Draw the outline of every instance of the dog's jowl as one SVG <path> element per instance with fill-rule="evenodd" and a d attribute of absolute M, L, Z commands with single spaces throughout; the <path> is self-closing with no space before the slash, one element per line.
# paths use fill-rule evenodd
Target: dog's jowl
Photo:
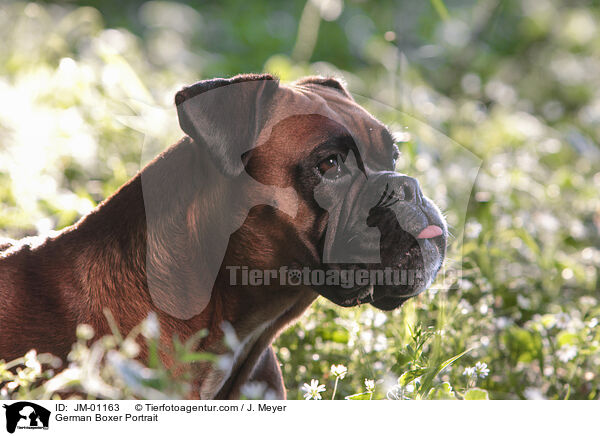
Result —
<path fill-rule="evenodd" d="M 222 370 L 204 364 L 193 368 L 195 376 L 193 396 L 205 399 L 236 398 L 247 381 L 263 381 L 277 397 L 286 397 L 281 374 L 271 343 L 281 329 L 303 313 L 319 294 L 343 307 L 369 303 L 382 310 L 392 310 L 430 286 L 445 259 L 446 222 L 414 178 L 394 171 L 398 150 L 387 128 L 357 104 L 338 80 L 310 77 L 285 86 L 269 75 L 243 75 L 232 78 L 202 81 L 182 90 L 174 97 L 184 138 L 159 155 L 135 177 L 76 224 L 50 237 L 0 242 L 0 359 L 12 359 L 34 349 L 65 358 L 75 338 L 76 325 L 90 323 L 99 337 L 110 332 L 103 310 L 108 309 L 125 335 L 151 312 L 157 313 L 165 348 L 176 333 L 182 340 L 205 328 L 209 333 L 197 347 L 217 355 L 228 351 L 223 342 L 224 328 L 232 328 L 240 343 L 229 368 Z M 164 364 L 173 364 L 165 352 Z"/>

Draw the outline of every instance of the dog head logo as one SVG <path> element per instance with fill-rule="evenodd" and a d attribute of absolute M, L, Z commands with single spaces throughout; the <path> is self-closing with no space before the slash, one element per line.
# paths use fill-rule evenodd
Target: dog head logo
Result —
<path fill-rule="evenodd" d="M 48 429 L 51 412 L 43 407 L 33 403 L 24 401 L 11 404 L 12 405 L 4 405 L 6 417 L 6 428 L 9 433 L 14 433 L 16 429 Z"/>

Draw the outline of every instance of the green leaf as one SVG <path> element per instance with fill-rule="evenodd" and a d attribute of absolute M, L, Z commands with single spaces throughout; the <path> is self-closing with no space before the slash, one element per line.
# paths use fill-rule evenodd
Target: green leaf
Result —
<path fill-rule="evenodd" d="M 345 344 L 348 343 L 350 336 L 347 330 L 342 329 L 338 329 L 333 332 L 331 336 L 331 339 L 333 342 Z"/>
<path fill-rule="evenodd" d="M 502 339 L 509 351 L 511 359 L 516 362 L 518 361 L 528 363 L 538 358 L 542 352 L 542 342 L 539 335 L 524 328 L 514 326 L 510 328 L 503 334 Z"/>
<path fill-rule="evenodd" d="M 555 317 L 554 315 L 550 314 L 546 314 L 541 317 L 541 323 L 544 328 L 549 328 L 553 325 Z"/>
<path fill-rule="evenodd" d="M 371 394 L 367 392 L 363 392 L 365 393 L 360 393 L 352 395 L 346 396 L 345 399 L 348 400 L 368 400 L 371 398 Z"/>
<path fill-rule="evenodd" d="M 426 373 L 428 371 L 424 368 L 417 368 L 419 369 L 409 370 L 405 372 L 400 376 L 398 380 L 398 384 L 402 386 L 405 386 L 412 381 Z"/>
<path fill-rule="evenodd" d="M 449 14 L 447 9 L 443 1 L 444 0 L 430 0 L 432 5 L 442 20 L 446 20 L 449 18 Z"/>
<path fill-rule="evenodd" d="M 489 396 L 487 391 L 483 389 L 477 388 L 472 388 L 465 393 L 464 398 L 466 400 L 489 400 Z"/>
<path fill-rule="evenodd" d="M 568 386 L 566 387 L 567 391 L 565 395 L 564 400 L 568 400 L 570 396 L 571 391 L 571 387 L 570 385 L 566 385 Z"/>
<path fill-rule="evenodd" d="M 444 362 L 440 365 L 438 367 L 436 375 L 440 373 L 445 368 L 453 363 L 461 357 L 471 351 L 474 348 L 469 348 L 461 353 L 452 357 Z"/>
<path fill-rule="evenodd" d="M 512 230 L 515 235 L 520 238 L 523 243 L 532 251 L 537 258 L 539 258 L 541 254 L 540 248 L 538 244 L 535 240 L 527 231 L 522 228 Z"/>
<path fill-rule="evenodd" d="M 449 382 L 444 382 L 439 386 L 434 388 L 433 387 L 428 396 L 428 399 L 445 400 L 456 400 L 456 396 Z"/>
<path fill-rule="evenodd" d="M 420 391 L 422 393 L 429 392 L 433 381 L 436 376 L 447 367 L 453 363 L 461 357 L 472 350 L 474 348 L 470 348 L 448 359 L 440 364 L 436 367 L 431 368 L 426 371 L 426 375 L 422 380 L 422 385 Z"/>
<path fill-rule="evenodd" d="M 401 352 L 396 353 L 395 359 L 396 361 L 395 365 L 399 368 L 404 368 L 408 363 L 412 361 L 412 357 L 403 351 L 399 351 Z"/>
<path fill-rule="evenodd" d="M 578 337 L 576 334 L 566 331 L 561 331 L 557 336 L 557 342 L 559 347 L 561 347 L 565 345 L 573 345 L 577 343 L 578 341 Z"/>
<path fill-rule="evenodd" d="M 149 340 L 147 344 L 148 344 L 148 357 L 147 366 L 150 368 L 155 369 L 159 367 L 161 362 L 158 349 L 158 345 L 157 341 L 153 340 Z"/>
<path fill-rule="evenodd" d="M 215 355 L 210 353 L 197 352 L 193 353 L 190 352 L 183 355 L 179 360 L 183 363 L 189 363 L 203 361 L 215 362 L 217 360 Z"/>
<path fill-rule="evenodd" d="M 202 339 L 208 336 L 208 329 L 202 329 L 197 332 L 190 337 L 190 338 L 186 340 L 185 345 L 186 349 L 192 349 L 197 346 L 198 342 Z"/>

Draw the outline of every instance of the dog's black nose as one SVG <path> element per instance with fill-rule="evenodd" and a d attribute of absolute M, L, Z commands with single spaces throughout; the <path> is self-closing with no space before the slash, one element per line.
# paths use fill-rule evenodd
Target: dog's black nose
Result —
<path fill-rule="evenodd" d="M 404 198 L 402 199 L 405 201 L 414 202 L 420 204 L 422 200 L 423 195 L 418 182 L 415 178 L 404 175 L 397 174 L 399 175 L 391 178 L 392 189 L 394 189 L 398 194 L 402 193 Z"/>
<path fill-rule="evenodd" d="M 366 220 L 367 227 L 378 227 L 382 235 L 388 237 L 390 233 L 396 232 L 399 228 L 408 233 L 407 237 L 415 238 L 425 228 L 430 224 L 427 216 L 422 208 L 425 200 L 419 184 L 415 178 L 392 172 L 379 173 L 377 178 L 372 180 L 370 191 L 366 192 L 367 201 L 376 202 L 369 208 Z"/>
<path fill-rule="evenodd" d="M 379 173 L 377 178 L 373 183 L 376 192 L 380 193 L 379 202 L 373 207 L 388 207 L 399 201 L 403 201 L 415 203 L 418 205 L 423 202 L 423 195 L 418 182 L 415 178 L 402 174 L 390 172 Z"/>

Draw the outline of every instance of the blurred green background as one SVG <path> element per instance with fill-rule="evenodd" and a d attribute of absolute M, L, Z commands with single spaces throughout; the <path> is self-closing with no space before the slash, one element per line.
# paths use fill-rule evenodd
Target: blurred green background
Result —
<path fill-rule="evenodd" d="M 419 398 L 419 381 L 407 376 L 467 350 L 471 350 L 434 377 L 435 397 L 446 398 L 477 385 L 494 398 L 600 398 L 600 273 L 600 2 L 579 0 L 385 1 L 368 0 L 143 2 L 77 1 L 26 3 L 1 0 L 0 15 L 0 236 L 19 237 L 70 225 L 137 172 L 146 159 L 181 136 L 172 102 L 175 90 L 200 79 L 268 70 L 286 82 L 307 74 L 343 76 L 355 97 L 396 132 L 402 154 L 397 169 L 419 177 L 427 194 L 442 206 L 454 233 L 446 269 L 432 289 L 390 314 L 366 308 L 342 309 L 320 300 L 298 323 L 281 335 L 276 344 L 290 398 L 302 398 L 301 386 L 314 378 L 327 386 L 323 398 L 330 398 L 335 377 L 330 374 L 331 364 L 345 364 L 349 373 L 339 382 L 337 398 L 364 391 L 364 378 L 376 380 L 374 398 L 384 398 L 400 384 L 404 398 Z M 463 372 L 477 362 L 485 363 L 491 372 L 474 377 Z M 419 349 L 418 328 L 430 335 Z"/>

